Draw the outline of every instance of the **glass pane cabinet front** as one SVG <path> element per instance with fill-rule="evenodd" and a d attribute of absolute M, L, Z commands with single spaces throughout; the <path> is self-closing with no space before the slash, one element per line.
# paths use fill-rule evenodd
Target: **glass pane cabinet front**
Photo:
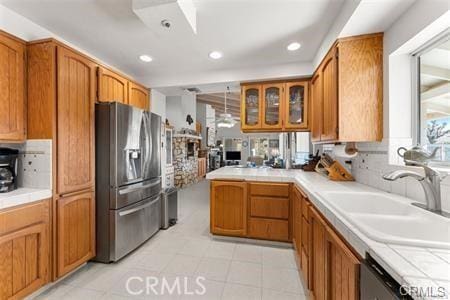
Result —
<path fill-rule="evenodd" d="M 289 95 L 288 102 L 288 123 L 293 125 L 300 124 L 304 122 L 305 104 L 305 87 L 302 85 L 294 85 L 289 87 L 288 94 Z"/>
<path fill-rule="evenodd" d="M 255 126 L 259 124 L 260 107 L 259 104 L 260 99 L 259 90 L 256 88 L 250 88 L 245 91 L 245 124 L 251 126 Z"/>
<path fill-rule="evenodd" d="M 279 124 L 280 116 L 280 95 L 281 93 L 280 88 L 276 87 L 269 87 L 265 89 L 265 96 L 264 103 L 265 107 L 264 114 L 264 123 L 267 125 L 277 125 Z"/>

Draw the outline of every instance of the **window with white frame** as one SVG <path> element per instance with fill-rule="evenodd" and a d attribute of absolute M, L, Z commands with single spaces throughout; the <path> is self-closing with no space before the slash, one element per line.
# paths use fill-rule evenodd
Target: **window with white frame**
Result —
<path fill-rule="evenodd" d="M 414 55 L 417 69 L 417 118 L 417 139 L 420 144 L 430 152 L 436 152 L 434 160 L 443 162 L 450 163 L 450 34 L 446 32 L 435 39 Z"/>

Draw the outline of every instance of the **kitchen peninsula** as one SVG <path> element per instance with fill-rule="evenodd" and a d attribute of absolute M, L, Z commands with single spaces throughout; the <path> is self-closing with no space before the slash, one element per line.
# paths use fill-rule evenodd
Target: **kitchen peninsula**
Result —
<path fill-rule="evenodd" d="M 439 244 L 430 233 L 427 241 L 420 240 L 418 236 L 412 238 L 410 231 L 406 232 L 394 229 L 405 225 L 400 218 L 392 221 L 391 231 L 387 234 L 377 227 L 371 228 L 357 221 L 365 213 L 377 214 L 379 222 L 389 221 L 389 216 L 395 214 L 398 207 L 408 210 L 409 217 L 430 218 L 435 224 L 442 223 L 442 229 L 450 226 L 449 221 L 414 207 L 409 199 L 391 194 L 354 182 L 334 182 L 314 172 L 305 172 L 297 170 L 277 170 L 273 169 L 225 167 L 207 174 L 207 179 L 211 180 L 210 186 L 211 192 L 211 230 L 212 234 L 246 237 L 252 237 L 251 224 L 256 212 L 265 211 L 267 220 L 279 220 L 272 215 L 281 209 L 282 204 L 276 201 L 282 196 L 276 194 L 280 185 L 289 185 L 289 232 L 287 241 L 292 241 L 300 274 L 313 295 L 321 299 L 327 293 L 346 295 L 346 299 L 357 299 L 359 288 L 359 275 L 362 260 L 370 256 L 380 265 L 399 283 L 407 288 L 435 286 L 445 278 L 449 281 L 450 262 L 443 259 L 443 248 L 448 249 L 450 245 L 449 237 L 441 236 Z M 265 192 L 270 191 L 271 195 L 255 197 L 252 191 L 255 184 L 266 187 Z M 276 227 L 270 222 L 265 226 L 267 235 L 257 237 L 269 240 L 281 240 L 270 235 Z M 229 218 L 235 223 L 220 223 L 220 215 L 227 211 L 228 215 L 241 216 L 243 219 Z M 335 286 L 336 276 L 340 277 L 341 286 Z M 347 267 L 336 270 L 336 262 Z M 231 235 L 225 229 L 220 226 L 231 226 Z M 234 227 L 238 224 L 243 225 L 239 233 Z M 425 261 L 436 263 L 424 268 Z M 434 241 L 436 246 L 430 246 Z M 422 228 L 422 231 L 431 229 Z M 416 234 L 421 234 L 419 229 Z"/>

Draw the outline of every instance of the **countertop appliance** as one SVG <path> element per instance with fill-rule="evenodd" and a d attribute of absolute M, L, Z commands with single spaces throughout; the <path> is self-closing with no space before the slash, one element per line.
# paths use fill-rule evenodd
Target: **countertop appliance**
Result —
<path fill-rule="evenodd" d="M 0 193 L 10 192 L 17 189 L 17 172 L 18 150 L 9 148 L 0 148 Z"/>
<path fill-rule="evenodd" d="M 96 107 L 96 218 L 97 255 L 95 260 L 107 263 L 118 260 L 136 248 L 152 236 L 160 229 L 161 219 L 161 125 L 161 119 L 158 115 L 130 106 L 119 103 L 98 103 Z"/>
<path fill-rule="evenodd" d="M 409 295 L 408 295 L 406 290 L 401 290 L 401 285 L 386 272 L 373 258 L 368 255 L 361 265 L 360 289 L 361 299 L 395 300 L 412 300 L 413 298 Z"/>
<path fill-rule="evenodd" d="M 166 229 L 171 226 L 175 225 L 178 219 L 178 190 L 174 186 L 170 188 L 166 188 L 164 192 L 162 197 L 161 210 L 161 228 Z"/>

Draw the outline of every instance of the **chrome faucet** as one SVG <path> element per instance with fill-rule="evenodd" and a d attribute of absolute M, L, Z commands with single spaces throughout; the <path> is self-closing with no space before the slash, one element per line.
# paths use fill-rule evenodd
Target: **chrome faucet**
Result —
<path fill-rule="evenodd" d="M 407 170 L 397 170 L 387 174 L 383 175 L 383 179 L 391 181 L 394 181 L 400 178 L 411 177 L 419 181 L 423 188 L 425 193 L 426 205 L 419 203 L 413 203 L 413 205 L 417 206 L 432 212 L 442 215 L 448 215 L 442 211 L 441 202 L 440 182 L 446 177 L 446 174 L 442 174 L 426 165 L 419 162 L 413 161 L 408 161 L 408 165 L 413 166 L 419 166 L 423 168 L 425 172 L 425 176 L 413 171 Z"/>

